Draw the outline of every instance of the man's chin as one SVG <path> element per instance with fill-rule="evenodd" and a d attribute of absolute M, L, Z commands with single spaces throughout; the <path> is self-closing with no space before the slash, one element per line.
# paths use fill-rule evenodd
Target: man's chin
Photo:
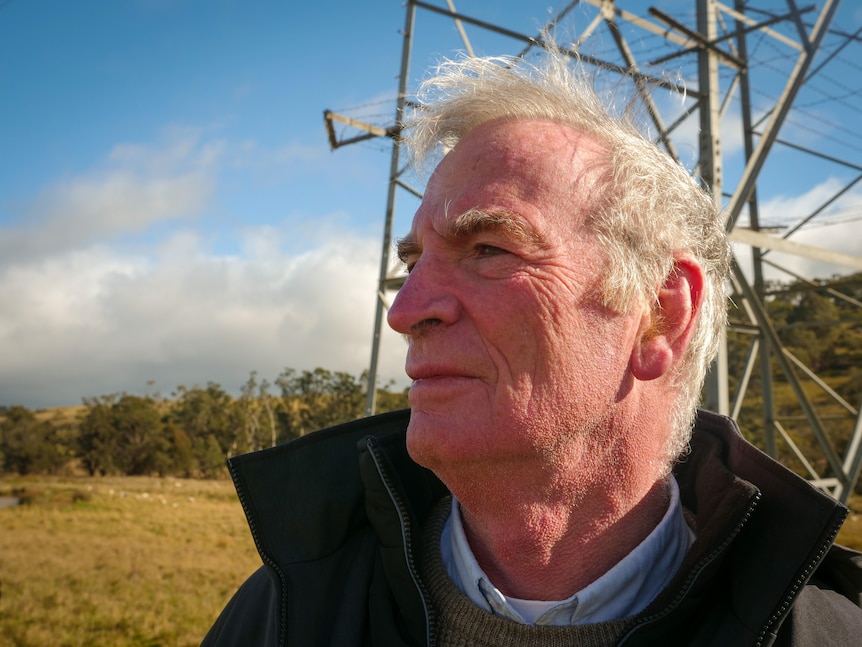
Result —
<path fill-rule="evenodd" d="M 422 409 L 412 409 L 406 436 L 406 445 L 409 455 L 416 463 L 433 470 L 441 461 L 446 460 L 453 442 L 453 435 L 458 433 L 458 425 L 453 416 L 429 412 Z"/>
<path fill-rule="evenodd" d="M 463 462 L 474 460 L 482 451 L 483 444 L 481 440 L 482 426 L 469 422 L 473 416 L 458 407 L 429 410 L 417 409 L 412 410 L 406 436 L 406 444 L 409 455 L 417 463 L 436 472 Z"/>

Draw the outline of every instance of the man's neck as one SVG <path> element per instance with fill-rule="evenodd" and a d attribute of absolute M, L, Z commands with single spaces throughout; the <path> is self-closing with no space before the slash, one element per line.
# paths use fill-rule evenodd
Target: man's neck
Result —
<path fill-rule="evenodd" d="M 596 579 L 618 562 L 645 538 L 660 521 L 668 506 L 667 480 L 653 478 L 650 482 L 636 483 L 631 470 L 619 469 L 597 478 L 587 478 L 553 488 L 538 497 L 523 488 L 487 490 L 488 497 L 477 494 L 482 491 L 474 485 L 453 492 L 460 502 L 466 535 L 478 563 L 494 584 L 506 595 L 524 599 L 543 600 L 559 600 L 567 598 Z"/>

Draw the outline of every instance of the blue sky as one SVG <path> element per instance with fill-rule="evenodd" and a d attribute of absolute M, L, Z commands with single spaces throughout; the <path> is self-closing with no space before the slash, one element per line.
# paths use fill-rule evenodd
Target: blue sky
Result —
<path fill-rule="evenodd" d="M 84 397 L 124 391 L 169 393 L 177 387 L 217 382 L 235 392 L 253 369 L 271 382 L 283 368 L 309 369 L 317 366 L 359 374 L 368 364 L 377 269 L 389 162 L 389 143 L 382 139 L 329 151 L 322 113 L 325 108 L 384 126 L 392 121 L 405 8 L 397 1 L 294 3 L 270 0 L 128 0 L 124 1 L 0 0 L 0 345 L 0 405 L 50 406 L 76 404 Z M 762 181 L 766 212 L 786 219 L 853 175 L 847 169 L 798 162 L 786 152 L 788 162 Z M 459 0 L 459 11 L 525 33 L 535 34 L 557 5 L 511 0 Z M 410 79 L 413 88 L 431 63 L 463 46 L 451 22 L 427 12 L 418 16 Z M 813 105 L 824 123 L 848 123 L 857 118 L 862 70 L 845 62 L 835 72 L 848 90 L 842 110 Z M 804 116 L 788 129 L 813 146 L 829 144 L 834 154 L 860 161 L 862 142 L 843 131 L 805 130 Z M 404 343 L 390 332 L 383 338 L 382 378 L 401 380 Z M 821 227 L 805 240 L 859 252 L 847 228 Z M 479 53 L 516 53 L 521 45 L 467 28 Z M 849 32 L 862 25 L 859 6 L 844 6 L 840 25 Z M 405 233 L 416 201 L 401 196 L 396 230 Z M 654 3 L 680 15 L 692 14 L 694 0 Z M 567 29 L 581 30 L 595 10 L 575 11 Z M 620 6 L 643 14 L 643 2 L 619 2 Z M 852 190 L 843 203 L 845 211 L 860 202 Z M 728 139 L 728 170 L 739 146 Z M 692 151 L 696 131 L 680 131 Z"/>

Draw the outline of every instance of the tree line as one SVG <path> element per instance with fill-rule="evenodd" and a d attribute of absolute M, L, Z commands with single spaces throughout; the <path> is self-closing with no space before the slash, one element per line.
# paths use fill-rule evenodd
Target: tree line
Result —
<path fill-rule="evenodd" d="M 364 413 L 366 377 L 320 368 L 300 371 L 285 369 L 272 384 L 253 372 L 236 397 L 212 381 L 205 387 L 178 387 L 170 398 L 119 393 L 84 399 L 84 406 L 74 419 L 59 417 L 48 419 L 22 406 L 0 407 L 0 466 L 4 472 L 21 474 L 56 473 L 77 468 L 93 475 L 151 475 L 212 478 L 224 476 L 226 457 L 280 444 L 318 429 L 361 417 Z M 378 389 L 378 411 L 384 411 L 407 407 L 406 392 L 393 391 L 391 384 Z"/>
<path fill-rule="evenodd" d="M 124 393 L 85 399 L 82 413 L 74 420 L 48 419 L 19 405 L 0 410 L 0 470 L 21 473 L 56 473 L 74 464 L 92 474 L 153 474 L 210 477 L 223 476 L 225 457 L 282 443 L 314 430 L 363 416 L 366 377 L 321 369 L 298 371 L 288 368 L 272 384 L 253 373 L 235 397 L 215 383 L 189 388 L 180 385 L 170 398 L 132 395 Z M 814 284 L 804 281 L 767 284 L 765 302 L 780 340 L 799 362 L 818 374 L 831 390 L 854 408 L 862 403 L 862 273 Z M 772 366 L 775 414 L 792 440 L 810 459 L 821 476 L 829 476 L 829 469 L 795 398 L 773 354 Z M 728 339 L 728 366 L 731 396 L 740 384 L 754 336 L 740 309 L 731 306 Z M 838 453 L 844 453 L 852 435 L 854 417 L 823 390 L 807 381 L 813 401 L 829 425 L 830 439 Z M 763 397 L 759 371 L 754 370 L 738 420 L 745 436 L 764 448 Z M 378 390 L 378 412 L 407 407 L 406 392 L 392 390 L 390 385 Z M 788 445 L 778 446 L 779 460 L 800 472 L 805 472 Z"/>

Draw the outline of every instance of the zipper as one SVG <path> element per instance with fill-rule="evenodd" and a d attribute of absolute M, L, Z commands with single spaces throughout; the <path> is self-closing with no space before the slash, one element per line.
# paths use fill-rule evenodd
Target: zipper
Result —
<path fill-rule="evenodd" d="M 256 524 L 256 520 L 249 506 L 244 486 L 239 479 L 239 475 L 233 463 L 229 461 L 228 468 L 232 479 L 235 485 L 239 500 L 245 513 L 255 546 L 263 562 L 271 568 L 278 574 L 281 584 L 280 626 L 278 642 L 280 647 L 284 646 L 287 632 L 286 621 L 287 614 L 286 581 L 283 573 L 274 560 L 270 558 L 268 554 L 263 551 L 259 531 Z"/>
<path fill-rule="evenodd" d="M 820 564 L 834 541 L 847 514 L 845 511 L 834 523 L 827 538 L 821 544 L 818 552 L 807 564 L 788 591 L 783 600 L 781 605 L 765 624 L 755 643 L 755 647 L 761 647 L 767 633 L 779 618 L 785 615 L 789 606 L 797 596 L 799 589 L 807 583 L 816 567 Z"/>
<path fill-rule="evenodd" d="M 729 545 L 747 522 L 761 498 L 759 491 L 750 504 L 743 517 L 724 541 L 709 554 L 698 563 L 683 585 L 680 592 L 668 606 L 660 612 L 646 618 L 633 628 L 625 635 L 618 645 L 623 644 L 640 628 L 660 619 L 672 611 L 688 593 L 695 580 L 699 577 L 703 570 L 717 558 Z M 763 647 L 766 635 L 774 624 L 785 614 L 787 609 L 796 597 L 799 590 L 810 578 L 812 572 L 822 560 L 840 530 L 845 514 L 835 521 L 826 540 L 822 543 L 818 552 L 808 563 L 794 582 L 783 599 L 781 605 L 763 626 L 752 647 Z"/>
<path fill-rule="evenodd" d="M 695 581 L 699 578 L 700 574 L 725 551 L 748 521 L 761 498 L 759 490 L 749 504 L 742 518 L 736 525 L 721 544 L 698 562 L 684 582 L 677 596 L 662 610 L 642 620 L 626 634 L 618 644 L 623 645 L 637 630 L 662 618 L 671 613 L 688 594 Z"/>
<path fill-rule="evenodd" d="M 367 437 L 366 446 L 369 451 L 378 473 L 397 512 L 402 532 L 404 555 L 411 578 L 419 594 L 425 614 L 426 630 L 426 643 L 428 647 L 432 647 L 436 644 L 435 628 L 432 622 L 432 612 L 428 602 L 427 592 L 418 575 L 418 570 L 412 550 L 413 537 L 406 505 L 393 483 L 384 466 L 384 460 L 377 441 L 374 437 Z"/>

